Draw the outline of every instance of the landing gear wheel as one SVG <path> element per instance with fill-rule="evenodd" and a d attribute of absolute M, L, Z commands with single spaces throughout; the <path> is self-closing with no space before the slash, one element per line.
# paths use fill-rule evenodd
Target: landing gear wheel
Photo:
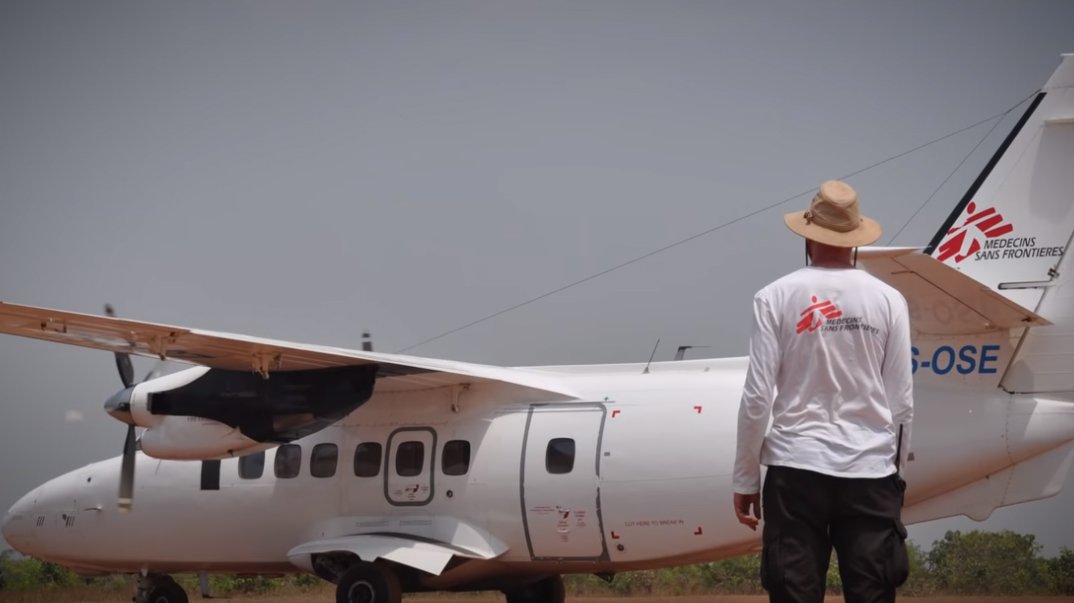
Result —
<path fill-rule="evenodd" d="M 188 603 L 188 598 L 183 588 L 169 577 L 168 579 L 159 581 L 146 592 L 146 603 Z"/>
<path fill-rule="evenodd" d="M 340 576 L 336 591 L 336 603 L 400 603 L 402 598 L 401 587 L 397 576 L 391 569 L 378 564 L 366 562 L 359 562 L 348 569 Z"/>
<path fill-rule="evenodd" d="M 509 591 L 504 591 L 507 603 L 565 603 L 565 589 L 562 576 L 556 575 L 538 581 L 525 587 Z"/>

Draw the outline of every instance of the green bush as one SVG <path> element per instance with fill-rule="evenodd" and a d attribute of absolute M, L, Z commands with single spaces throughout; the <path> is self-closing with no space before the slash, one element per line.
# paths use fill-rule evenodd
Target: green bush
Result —
<path fill-rule="evenodd" d="M 760 579 L 760 554 L 753 554 L 702 564 L 706 578 L 705 582 L 706 592 L 722 594 L 758 594 L 763 592 Z"/>
<path fill-rule="evenodd" d="M 32 558 L 14 559 L 9 556 L 0 558 L 0 572 L 3 576 L 4 589 L 10 591 L 30 591 L 73 586 L 81 583 L 81 578 L 69 569 L 54 563 L 37 560 Z"/>
<path fill-rule="evenodd" d="M 1045 579 L 1045 565 L 1039 557 L 1041 546 L 1037 544 L 1033 535 L 1023 535 L 1008 531 L 994 533 L 975 531 L 964 534 L 957 531 L 948 531 L 942 540 L 935 543 L 927 558 L 927 568 L 935 580 L 938 590 L 950 593 L 983 595 L 1048 594 L 1050 580 Z"/>
<path fill-rule="evenodd" d="M 1049 576 L 1051 582 L 1053 594 L 1062 595 L 1074 595 L 1074 551 L 1063 546 L 1058 557 L 1046 561 L 1046 570 Z"/>
<path fill-rule="evenodd" d="M 903 594 L 913 596 L 923 596 L 935 594 L 937 590 L 936 580 L 928 568 L 928 554 L 913 542 L 907 541 L 907 548 L 910 571 L 908 579 L 899 591 Z"/>

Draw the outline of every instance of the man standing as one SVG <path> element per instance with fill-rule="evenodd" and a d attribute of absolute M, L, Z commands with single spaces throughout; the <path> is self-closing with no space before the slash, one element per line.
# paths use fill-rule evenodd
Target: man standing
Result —
<path fill-rule="evenodd" d="M 906 533 L 900 519 L 905 484 L 897 471 L 908 455 L 912 414 L 911 346 L 907 303 L 898 291 L 854 266 L 855 248 L 875 242 L 882 232 L 878 223 L 860 215 L 856 191 L 843 181 L 826 181 L 820 188 L 807 211 L 785 215 L 787 227 L 806 239 L 806 251 L 810 264 L 767 285 L 755 295 L 749 366 L 739 410 L 737 452 L 734 473 L 734 508 L 739 521 L 754 530 L 764 514 L 761 578 L 772 602 L 822 602 L 832 547 L 837 553 L 846 602 L 894 602 L 896 588 L 907 578 Z M 761 464 L 768 466 L 761 496 Z"/>

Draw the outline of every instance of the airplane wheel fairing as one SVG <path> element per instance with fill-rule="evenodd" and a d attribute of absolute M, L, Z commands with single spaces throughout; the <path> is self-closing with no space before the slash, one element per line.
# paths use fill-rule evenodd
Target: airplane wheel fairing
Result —
<path fill-rule="evenodd" d="M 402 596 L 401 588 L 398 578 L 393 571 L 385 567 L 367 562 L 361 562 L 346 570 L 340 577 L 336 591 L 336 603 L 400 603 Z"/>
<path fill-rule="evenodd" d="M 172 580 L 167 580 L 149 590 L 146 597 L 147 603 L 188 603 L 188 599 L 187 595 L 182 587 Z"/>
<path fill-rule="evenodd" d="M 504 592 L 507 603 L 565 603 L 565 588 L 562 576 L 556 575 L 541 580 L 526 587 Z"/>

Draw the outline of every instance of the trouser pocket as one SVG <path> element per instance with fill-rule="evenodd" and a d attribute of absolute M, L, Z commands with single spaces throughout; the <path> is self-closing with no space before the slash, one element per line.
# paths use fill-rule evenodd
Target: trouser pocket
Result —
<path fill-rule="evenodd" d="M 905 583 L 909 575 L 909 561 L 906 543 L 907 537 L 907 531 L 901 520 L 895 518 L 892 522 L 892 533 L 889 539 L 891 546 L 889 558 L 887 577 L 889 585 L 893 588 L 900 586 Z"/>

